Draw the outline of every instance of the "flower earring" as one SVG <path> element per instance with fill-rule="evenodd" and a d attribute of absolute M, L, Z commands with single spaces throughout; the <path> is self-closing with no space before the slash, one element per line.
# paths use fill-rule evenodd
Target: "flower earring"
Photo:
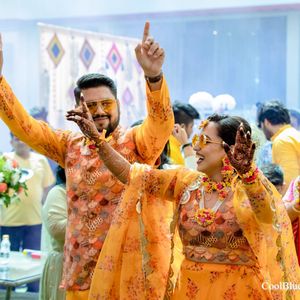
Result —
<path fill-rule="evenodd" d="M 221 168 L 221 173 L 223 177 L 228 178 L 230 178 L 235 172 L 235 170 L 232 165 L 231 165 L 229 160 L 227 156 L 225 156 L 222 161 L 223 165 L 222 170 Z"/>

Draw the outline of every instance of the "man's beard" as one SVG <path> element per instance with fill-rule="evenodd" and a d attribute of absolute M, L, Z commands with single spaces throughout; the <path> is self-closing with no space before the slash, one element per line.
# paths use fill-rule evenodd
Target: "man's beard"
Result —
<path fill-rule="evenodd" d="M 109 123 L 107 128 L 105 128 L 106 132 L 105 137 L 107 138 L 109 135 L 113 133 L 116 128 L 117 128 L 119 124 L 120 116 L 118 116 L 118 119 L 114 122 L 112 124 L 111 120 L 110 122 L 111 118 L 109 115 Z M 100 132 L 102 132 L 102 129 L 101 131 L 97 130 Z"/>
<path fill-rule="evenodd" d="M 265 128 L 265 133 L 264 131 L 266 139 L 269 141 L 270 141 L 272 136 L 272 132 L 270 130 L 266 129 Z"/>

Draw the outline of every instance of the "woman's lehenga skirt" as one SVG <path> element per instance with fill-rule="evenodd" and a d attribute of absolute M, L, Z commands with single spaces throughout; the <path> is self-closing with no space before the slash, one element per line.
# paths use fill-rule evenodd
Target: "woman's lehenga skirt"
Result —
<path fill-rule="evenodd" d="M 195 262 L 185 259 L 181 266 L 180 274 L 178 278 L 174 294 L 172 299 L 184 300 L 185 299 L 217 300 L 252 299 L 258 300 L 269 299 L 273 299 L 267 285 L 263 285 L 264 280 L 257 267 L 253 266 L 242 265 L 214 264 Z"/>

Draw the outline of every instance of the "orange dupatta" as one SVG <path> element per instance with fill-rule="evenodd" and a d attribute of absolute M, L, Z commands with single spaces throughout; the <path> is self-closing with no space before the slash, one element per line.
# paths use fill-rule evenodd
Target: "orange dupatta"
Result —
<path fill-rule="evenodd" d="M 122 200 L 119 205 L 96 266 L 90 292 L 89 299 L 162 299 L 169 298 L 172 293 L 169 278 L 176 279 L 181 260 L 177 252 L 172 249 L 172 236 L 175 232 L 179 199 L 186 187 L 194 181 L 201 174 L 183 169 L 163 171 L 159 170 L 152 170 L 151 194 L 165 195 L 169 187 L 173 185 L 173 202 L 158 198 L 154 199 L 144 193 L 148 178 L 144 176 L 149 167 L 142 165 L 134 164 L 131 171 L 131 181 L 124 193 Z M 273 213 L 273 225 L 259 222 L 249 204 L 249 200 L 241 182 L 236 180 L 233 202 L 238 221 L 250 245 L 258 260 L 263 275 L 266 281 L 275 284 L 282 282 L 289 282 L 297 284 L 300 282 L 300 276 L 290 222 L 280 196 L 264 177 L 260 175 L 270 201 Z M 298 299 L 299 291 L 272 290 L 273 295 L 280 299 Z M 141 206 L 136 209 L 136 204 L 140 202 Z M 168 228 L 171 222 L 171 229 Z"/>
<path fill-rule="evenodd" d="M 89 297 L 90 300 L 95 299 L 105 299 L 109 300 L 120 299 L 140 300 L 147 299 L 164 299 L 169 276 L 171 253 L 171 243 L 170 224 L 173 218 L 174 204 L 175 203 L 147 195 L 144 192 L 145 180 L 143 175 L 150 167 L 145 165 L 134 164 L 131 170 L 130 183 L 126 188 L 121 201 L 115 211 L 114 218 L 99 257 L 93 276 Z M 177 170 L 168 170 L 168 173 L 164 173 L 166 176 L 157 183 L 158 189 L 162 182 L 164 187 L 169 187 L 176 171 Z M 174 281 L 181 265 L 180 245 L 176 244 L 175 249 L 176 257 L 173 265 L 173 269 L 175 273 Z M 198 174 L 193 172 L 192 178 L 196 178 Z M 184 190 L 178 184 L 177 191 Z M 175 237 L 177 243 L 180 239 Z M 190 182 L 189 179 L 183 182 Z"/>
<path fill-rule="evenodd" d="M 260 179 L 266 190 L 270 199 L 270 206 L 273 212 L 273 220 L 272 224 L 263 223 L 258 221 L 252 210 L 249 210 L 248 199 L 241 182 L 237 182 L 235 189 L 233 202 L 238 221 L 248 242 L 257 258 L 262 273 L 266 282 L 273 284 L 278 284 L 286 282 L 298 285 L 300 282 L 300 270 L 297 261 L 297 257 L 294 245 L 291 223 L 280 194 L 269 182 L 265 177 L 260 174 Z M 271 292 L 275 299 L 300 299 L 300 290 L 285 290 L 273 289 Z"/>

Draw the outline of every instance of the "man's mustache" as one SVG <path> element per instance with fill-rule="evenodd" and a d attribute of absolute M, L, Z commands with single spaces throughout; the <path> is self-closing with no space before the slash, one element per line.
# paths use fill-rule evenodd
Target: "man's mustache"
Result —
<path fill-rule="evenodd" d="M 92 117 L 94 121 L 95 120 L 99 118 L 106 118 L 104 117 L 109 118 L 110 118 L 110 115 L 104 114 L 106 115 L 102 114 L 101 115 L 99 114 L 97 115 L 96 115 Z"/>

